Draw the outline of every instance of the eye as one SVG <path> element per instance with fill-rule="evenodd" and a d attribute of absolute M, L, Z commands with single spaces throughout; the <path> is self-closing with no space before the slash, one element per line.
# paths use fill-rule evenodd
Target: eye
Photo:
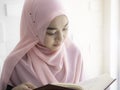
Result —
<path fill-rule="evenodd" d="M 68 29 L 68 28 L 64 28 L 63 31 L 69 30 Z"/>
<path fill-rule="evenodd" d="M 67 26 L 63 28 L 63 31 L 67 31 L 68 30 L 68 26 Z"/>
<path fill-rule="evenodd" d="M 47 33 L 47 35 L 55 35 L 56 34 L 56 30 L 48 30 Z"/>
<path fill-rule="evenodd" d="M 55 35 L 55 33 L 53 33 L 47 32 L 47 34 L 53 36 L 51 35 Z"/>

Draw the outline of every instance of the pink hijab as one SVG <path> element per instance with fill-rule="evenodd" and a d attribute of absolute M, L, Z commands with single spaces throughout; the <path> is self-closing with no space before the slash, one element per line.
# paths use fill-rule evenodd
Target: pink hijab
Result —
<path fill-rule="evenodd" d="M 60 4 L 59 0 L 26 0 L 23 9 L 21 20 L 20 36 L 20 40 L 19 42 L 15 48 L 9 55 L 5 61 L 4 66 L 2 72 L 0 83 L 0 90 L 5 90 L 8 83 L 12 81 L 14 85 L 16 85 L 29 81 L 38 86 L 41 86 L 50 83 L 57 83 L 61 82 L 68 83 L 77 83 L 81 81 L 82 77 L 83 63 L 82 65 L 81 55 L 79 51 L 73 43 L 67 38 L 59 50 L 53 53 L 48 49 L 44 47 L 43 46 L 44 37 L 46 32 L 46 28 L 47 28 L 51 20 L 57 16 L 62 15 L 66 15 L 66 14 L 62 5 L 63 4 Z"/>

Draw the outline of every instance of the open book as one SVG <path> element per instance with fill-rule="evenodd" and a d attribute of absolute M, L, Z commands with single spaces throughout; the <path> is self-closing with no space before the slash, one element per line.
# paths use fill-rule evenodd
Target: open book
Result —
<path fill-rule="evenodd" d="M 102 75 L 98 77 L 85 81 L 77 84 L 65 83 L 54 83 L 43 86 L 35 89 L 36 90 L 107 90 L 108 88 L 116 79 L 111 78 L 108 74 L 103 74 L 105 75 Z"/>

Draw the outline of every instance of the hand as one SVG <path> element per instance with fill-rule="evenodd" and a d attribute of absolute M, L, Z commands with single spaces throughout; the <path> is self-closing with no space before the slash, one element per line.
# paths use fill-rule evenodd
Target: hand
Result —
<path fill-rule="evenodd" d="M 12 90 L 32 90 L 36 88 L 37 87 L 29 82 L 27 82 L 22 84 L 21 84 L 13 88 Z"/>

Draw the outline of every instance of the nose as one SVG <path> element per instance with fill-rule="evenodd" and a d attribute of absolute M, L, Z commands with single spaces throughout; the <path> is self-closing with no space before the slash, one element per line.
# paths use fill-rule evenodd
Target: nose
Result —
<path fill-rule="evenodd" d="M 56 36 L 56 41 L 61 42 L 63 41 L 64 37 L 63 33 L 62 32 L 58 32 L 58 34 Z"/>

